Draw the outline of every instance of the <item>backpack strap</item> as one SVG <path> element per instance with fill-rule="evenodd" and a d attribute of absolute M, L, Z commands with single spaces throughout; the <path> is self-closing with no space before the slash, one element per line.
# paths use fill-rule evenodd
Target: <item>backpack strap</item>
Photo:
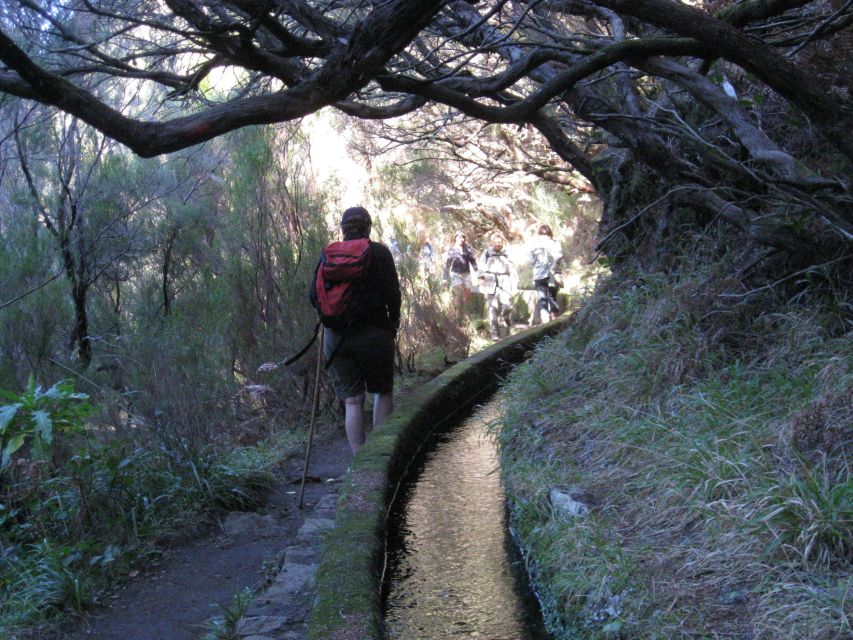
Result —
<path fill-rule="evenodd" d="M 304 356 L 317 339 L 322 326 L 322 322 L 318 321 L 315 326 L 311 337 L 307 344 L 295 355 L 283 362 L 284 366 L 288 366 L 297 361 L 303 356 Z M 338 352 L 338 351 L 346 336 L 340 333 L 340 338 L 325 364 L 324 369 L 328 369 Z"/>
<path fill-rule="evenodd" d="M 288 359 L 284 362 L 284 366 L 288 366 L 293 363 L 300 359 L 310 348 L 316 340 L 319 333 L 319 331 L 321 324 L 319 320 L 315 326 L 311 338 L 307 344 L 295 355 Z"/>

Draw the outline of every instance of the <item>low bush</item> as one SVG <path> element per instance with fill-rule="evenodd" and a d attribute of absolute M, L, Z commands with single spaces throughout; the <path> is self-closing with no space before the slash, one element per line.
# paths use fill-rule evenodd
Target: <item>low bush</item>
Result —
<path fill-rule="evenodd" d="M 66 384 L 57 385 L 44 392 L 33 383 L 17 401 L 0 408 L 7 432 L 11 429 L 45 439 L 44 424 L 54 425 L 52 444 L 65 452 L 45 460 L 44 447 L 10 448 L 10 463 L 4 468 L 0 505 L 0 634 L 5 638 L 21 628 L 52 621 L 64 612 L 85 610 L 97 602 L 103 589 L 117 581 L 156 552 L 157 543 L 196 532 L 213 512 L 224 510 L 251 510 L 259 507 L 273 480 L 272 466 L 298 446 L 298 438 L 287 431 L 250 447 L 193 448 L 189 439 L 163 440 L 156 446 L 151 446 L 150 434 L 141 429 L 138 434 L 109 432 L 103 425 L 84 421 L 94 410 Z M 30 419 L 38 410 L 37 421 L 34 425 Z"/>

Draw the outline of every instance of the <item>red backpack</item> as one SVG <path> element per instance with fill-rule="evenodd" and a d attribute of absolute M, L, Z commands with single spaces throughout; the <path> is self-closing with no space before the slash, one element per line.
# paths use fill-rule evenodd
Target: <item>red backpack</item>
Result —
<path fill-rule="evenodd" d="M 323 249 L 315 274 L 310 296 L 312 304 L 318 310 L 322 325 L 343 333 L 366 319 L 366 313 L 363 306 L 359 304 L 359 289 L 363 286 L 369 266 L 371 254 L 369 238 L 332 242 Z"/>

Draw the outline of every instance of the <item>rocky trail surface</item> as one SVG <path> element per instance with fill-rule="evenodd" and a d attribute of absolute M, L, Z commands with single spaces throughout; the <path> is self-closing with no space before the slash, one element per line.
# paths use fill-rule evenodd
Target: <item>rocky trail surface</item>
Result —
<path fill-rule="evenodd" d="M 278 479 L 263 513 L 230 513 L 222 516 L 218 527 L 166 551 L 160 561 L 140 571 L 120 590 L 109 596 L 111 604 L 82 621 L 73 629 L 57 637 L 65 640 L 197 640 L 205 636 L 205 625 L 220 609 L 230 606 L 235 595 L 248 588 L 256 593 L 237 629 L 240 638 L 304 638 L 304 620 L 307 615 L 322 530 L 333 522 L 337 488 L 352 457 L 342 431 L 336 431 L 315 444 L 308 472 L 303 509 L 298 508 L 299 481 L 302 471 L 303 459 L 294 459 L 283 463 L 276 474 Z"/>

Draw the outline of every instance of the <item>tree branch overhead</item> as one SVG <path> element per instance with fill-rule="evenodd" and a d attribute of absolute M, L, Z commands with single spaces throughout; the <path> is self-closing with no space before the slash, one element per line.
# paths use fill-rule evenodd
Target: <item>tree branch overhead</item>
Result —
<path fill-rule="evenodd" d="M 695 197 L 700 210 L 712 201 L 739 213 L 747 230 L 752 219 L 785 223 L 792 211 L 807 217 L 820 236 L 844 242 L 851 223 L 850 189 L 853 149 L 850 80 L 809 66 L 816 55 L 831 51 L 841 67 L 853 69 L 849 34 L 853 7 L 824 0 L 753 0 L 728 5 L 714 12 L 701 4 L 666 0 L 463 1 L 425 0 L 323 3 L 310 0 L 199 0 L 74 2 L 48 8 L 34 0 L 10 0 L 0 23 L 0 92 L 51 106 L 76 117 L 145 157 L 190 147 L 242 127 L 296 120 L 328 106 L 364 120 L 390 119 L 432 108 L 449 109 L 489 123 L 533 125 L 557 156 L 581 172 L 603 194 L 616 187 L 613 170 L 602 170 L 612 149 L 626 149 L 683 199 L 703 185 L 714 193 Z M 765 100 L 783 105 L 837 159 L 829 163 L 792 145 L 785 123 L 769 122 L 759 114 Z M 109 97 L 117 91 L 136 97 L 120 105 Z"/>

